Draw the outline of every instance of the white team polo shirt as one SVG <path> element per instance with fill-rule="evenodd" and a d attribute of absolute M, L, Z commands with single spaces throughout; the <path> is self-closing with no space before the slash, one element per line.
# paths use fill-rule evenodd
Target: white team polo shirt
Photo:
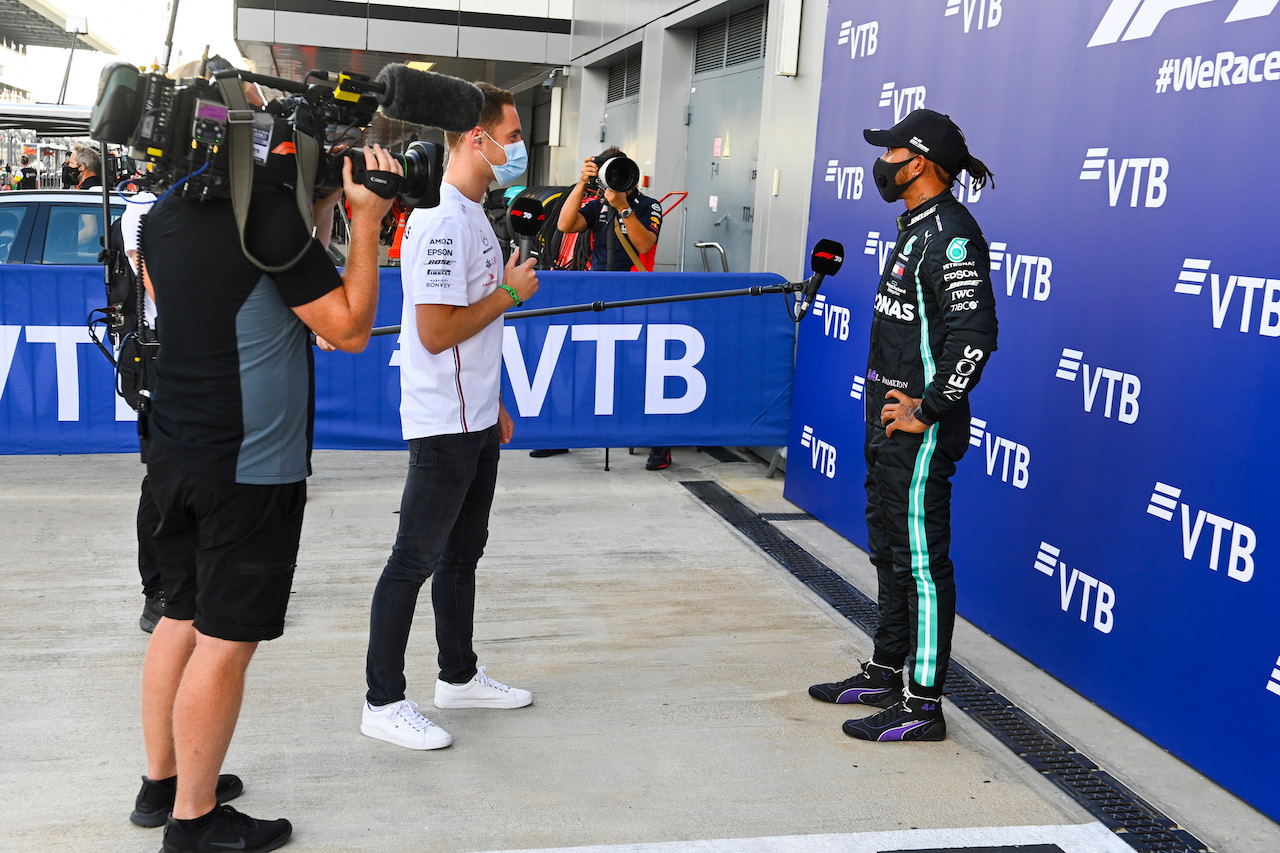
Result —
<path fill-rule="evenodd" d="M 503 280 L 504 265 L 498 239 L 480 203 L 469 200 L 450 184 L 443 182 L 439 206 L 429 209 L 415 209 L 409 216 L 402 245 L 402 284 L 404 293 L 400 340 L 402 401 L 400 406 L 403 436 L 407 440 L 437 435 L 476 432 L 495 425 L 498 419 L 504 321 L 501 316 L 477 334 L 445 352 L 433 356 L 422 344 L 418 333 L 416 305 L 423 304 L 470 306 L 492 293 Z"/>

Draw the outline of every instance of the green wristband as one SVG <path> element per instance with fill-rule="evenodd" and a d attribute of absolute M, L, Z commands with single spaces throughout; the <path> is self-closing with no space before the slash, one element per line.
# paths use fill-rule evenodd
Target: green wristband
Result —
<path fill-rule="evenodd" d="M 516 291 L 510 286 L 504 283 L 499 285 L 499 287 L 507 292 L 513 300 L 516 307 L 522 306 L 523 304 Z"/>

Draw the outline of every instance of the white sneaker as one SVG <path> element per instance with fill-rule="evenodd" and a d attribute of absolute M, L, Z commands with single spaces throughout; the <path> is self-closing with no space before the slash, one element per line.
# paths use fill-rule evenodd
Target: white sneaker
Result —
<path fill-rule="evenodd" d="M 365 701 L 360 732 L 367 736 L 410 749 L 427 750 L 447 747 L 454 741 L 450 734 L 419 713 L 415 702 L 406 699 L 377 709 L 372 708 Z"/>
<path fill-rule="evenodd" d="M 490 678 L 485 673 L 485 667 L 481 666 L 472 680 L 464 684 L 457 685 L 437 680 L 435 690 L 434 703 L 437 708 L 446 709 L 475 708 L 492 708 L 509 709 L 529 706 L 533 700 L 532 692 L 508 686 Z"/>

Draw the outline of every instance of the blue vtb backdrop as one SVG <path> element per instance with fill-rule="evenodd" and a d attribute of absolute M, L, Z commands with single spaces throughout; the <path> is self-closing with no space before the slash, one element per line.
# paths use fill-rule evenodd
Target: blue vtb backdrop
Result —
<path fill-rule="evenodd" d="M 861 399 L 874 294 L 902 206 L 884 204 L 871 181 L 871 164 L 883 152 L 864 143 L 863 128 L 890 126 L 917 105 L 950 114 L 966 133 L 971 151 L 996 173 L 996 188 L 961 192 L 991 245 L 1000 328 L 999 347 L 972 399 L 971 447 L 953 483 L 953 548 L 961 614 L 1278 820 L 1280 747 L 1270 733 L 1280 725 L 1280 584 L 1277 547 L 1276 379 L 1280 356 L 1280 263 L 1275 206 L 1280 174 L 1272 165 L 1280 124 L 1280 10 L 1270 3 L 1205 0 L 1198 4 L 1129 0 L 1046 3 L 1027 0 L 832 1 L 827 21 L 809 237 L 835 237 L 847 247 L 845 269 L 823 287 L 822 314 L 801 324 L 786 495 L 856 543 L 866 546 L 862 410 L 883 402 Z"/>
<path fill-rule="evenodd" d="M 513 448 L 670 445 L 781 445 L 787 434 L 795 334 L 781 294 L 666 304 L 509 321 L 505 328 L 503 395 L 516 424 Z M 101 268 L 0 266 L 0 454 L 137 451 L 135 415 L 114 394 L 112 367 L 90 342 L 84 318 L 106 300 Z M 316 353 L 316 446 L 322 448 L 401 449 L 398 335 L 376 336 L 362 355 Z M 539 292 L 528 308 L 735 289 L 780 283 L 778 276 L 760 274 L 541 273 Z M 377 323 L 400 324 L 400 271 L 391 269 L 382 272 Z"/>

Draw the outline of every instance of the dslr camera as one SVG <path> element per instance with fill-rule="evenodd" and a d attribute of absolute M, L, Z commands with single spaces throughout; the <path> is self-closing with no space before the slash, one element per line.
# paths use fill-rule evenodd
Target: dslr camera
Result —
<path fill-rule="evenodd" d="M 628 194 L 637 187 L 640 177 L 640 171 L 636 162 L 622 154 L 606 158 L 603 154 L 592 158 L 598 169 L 598 175 L 588 181 L 588 188 L 599 191 L 610 190 L 624 194 Z"/>

